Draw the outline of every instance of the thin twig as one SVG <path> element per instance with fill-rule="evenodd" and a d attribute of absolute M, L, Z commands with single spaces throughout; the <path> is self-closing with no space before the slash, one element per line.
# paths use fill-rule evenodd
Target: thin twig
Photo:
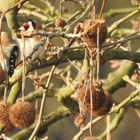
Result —
<path fill-rule="evenodd" d="M 115 116 L 111 122 L 109 130 L 110 131 L 112 132 L 113 131 L 118 127 L 120 122 L 121 122 L 126 111 L 126 108 L 122 108 L 119 113 L 115 115 Z M 96 136 L 97 140 L 103 140 L 106 136 L 106 130 L 105 128 L 104 132 L 102 132 L 97 138 Z"/>
<path fill-rule="evenodd" d="M 106 127 L 107 125 L 106 130 L 106 140 L 111 140 L 110 125 L 110 115 L 107 115 L 106 118 Z"/>
<path fill-rule="evenodd" d="M 36 135 L 37 132 L 39 128 L 41 122 L 42 116 L 44 109 L 44 107 L 46 99 L 46 94 L 48 91 L 48 87 L 49 89 L 50 84 L 54 71 L 56 67 L 56 66 L 57 65 L 53 66 L 50 72 L 50 74 L 47 81 L 46 86 L 47 89 L 44 89 L 43 92 L 41 104 L 38 118 L 36 126 L 29 139 L 29 140 L 33 140 L 35 135 Z"/>
<path fill-rule="evenodd" d="M 101 19 L 102 17 L 103 12 L 106 2 L 106 0 L 102 0 L 102 3 L 99 15 L 99 17 L 97 18 Z"/>
<path fill-rule="evenodd" d="M 140 9 L 138 9 L 134 11 L 124 17 L 116 22 L 113 22 L 115 23 L 110 26 L 108 31 L 110 35 L 120 24 L 121 24 L 125 21 L 132 17 L 133 16 L 140 12 Z"/>
<path fill-rule="evenodd" d="M 124 80 L 133 86 L 137 89 L 140 90 L 140 84 L 133 81 L 126 75 L 123 77 L 123 81 Z"/>
<path fill-rule="evenodd" d="M 66 32 L 69 33 L 74 27 L 77 23 L 81 22 L 84 18 L 84 16 L 85 18 L 87 14 L 91 11 L 94 4 L 94 2 L 91 2 L 88 6 L 87 8 L 81 16 L 71 23 L 68 27 Z"/>
<path fill-rule="evenodd" d="M 22 101 L 24 101 L 25 94 L 25 90 L 26 78 L 26 71 L 25 58 L 25 40 L 24 36 L 22 36 L 22 40 L 23 44 L 22 49 L 23 54 L 22 58 L 23 64 L 22 77 Z M 27 47 L 27 46 L 26 45 L 26 47 Z"/>
<path fill-rule="evenodd" d="M 90 121 L 86 126 L 81 129 L 74 137 L 73 140 L 79 140 L 79 139 L 84 132 L 88 129 L 89 129 L 91 124 L 90 125 Z M 92 125 L 101 120 L 103 117 L 97 117 L 96 119 L 92 120 Z"/>
<path fill-rule="evenodd" d="M 112 9 L 105 13 L 104 12 L 104 17 L 107 18 L 108 18 L 122 14 L 126 14 L 134 11 L 135 9 L 136 11 L 136 7 L 130 8 L 132 7 L 128 8 L 122 8 Z"/>
<path fill-rule="evenodd" d="M 97 31 L 97 45 L 96 52 L 97 56 L 96 57 L 97 67 L 97 71 L 96 80 L 98 81 L 99 80 L 99 76 L 100 66 L 100 52 L 99 39 L 100 33 L 99 35 L 99 30 L 100 30 L 98 26 Z"/>

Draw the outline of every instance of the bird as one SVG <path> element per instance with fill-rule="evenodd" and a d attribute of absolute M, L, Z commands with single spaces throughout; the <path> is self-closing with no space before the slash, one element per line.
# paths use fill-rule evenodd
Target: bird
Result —
<path fill-rule="evenodd" d="M 25 49 L 25 57 L 28 57 L 37 47 L 38 51 L 37 51 L 33 54 L 32 58 L 34 61 L 37 57 L 38 58 L 40 59 L 43 54 L 44 56 L 44 40 L 42 43 L 42 36 L 38 35 L 32 36 L 34 37 L 25 38 L 25 42 L 24 43 L 21 38 L 15 38 L 13 39 L 9 33 L 5 31 L 2 31 L 0 37 L 0 74 L 0 83 L 4 82 L 6 80 L 6 76 L 11 77 L 14 73 L 15 68 L 18 63 L 22 60 L 23 53 L 23 49 Z M 29 21 L 24 22 L 20 28 L 18 29 L 22 32 L 27 32 L 32 33 L 32 31 L 38 31 L 43 28 L 38 24 L 32 20 L 27 20 Z M 24 44 L 25 43 L 25 46 Z M 23 48 L 24 47 L 26 48 Z"/>
<path fill-rule="evenodd" d="M 17 39 L 12 39 L 12 38 L 7 32 L 3 31 L 2 30 L 0 37 L 0 61 L 1 59 L 0 64 L 0 74 L 3 74 L 2 76 L 0 75 L 0 77 L 4 77 L 0 79 L 0 82 L 3 82 L 3 79 L 4 81 L 6 76 L 3 76 L 6 75 L 10 76 L 8 77 L 12 77 L 12 76 L 14 72 L 14 70 L 16 66 L 16 62 L 18 59 L 19 49 L 19 45 L 17 41 L 15 40 Z"/>
<path fill-rule="evenodd" d="M 45 51 L 44 46 L 44 42 L 45 44 L 44 40 L 42 43 L 42 38 L 44 38 L 40 35 L 35 35 L 31 37 L 25 37 L 24 39 L 24 43 L 23 41 L 20 37 L 20 39 L 18 39 L 20 46 L 20 53 L 21 55 L 19 56 L 23 56 L 23 48 L 24 50 L 24 54 L 25 58 L 30 56 L 33 52 L 32 59 L 30 60 L 40 59 L 41 55 L 43 55 L 44 49 Z M 41 26 L 42 25 L 36 24 L 38 23 L 34 21 L 30 19 L 30 20 L 27 21 L 22 24 L 22 27 L 21 25 L 19 29 L 25 36 L 26 34 L 29 35 L 33 32 L 37 32 L 38 31 L 43 30 Z M 22 57 L 21 58 L 22 60 Z"/>

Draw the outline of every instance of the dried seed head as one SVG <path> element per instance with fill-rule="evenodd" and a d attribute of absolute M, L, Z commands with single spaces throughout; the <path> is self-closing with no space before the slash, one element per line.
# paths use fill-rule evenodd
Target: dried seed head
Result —
<path fill-rule="evenodd" d="M 89 136 L 88 136 L 83 139 L 84 140 L 96 140 L 95 137 Z"/>
<path fill-rule="evenodd" d="M 106 92 L 103 93 L 105 98 L 104 97 L 104 101 L 102 105 L 99 109 L 95 110 L 94 109 L 94 114 L 98 116 L 101 116 L 107 114 L 110 110 L 112 106 L 112 101 L 108 93 Z"/>
<path fill-rule="evenodd" d="M 80 114 L 77 116 L 76 117 L 74 122 L 77 127 L 80 127 L 84 125 L 86 119 L 85 115 Z"/>
<path fill-rule="evenodd" d="M 66 21 L 60 17 L 61 18 L 56 19 L 55 21 L 55 25 L 57 28 L 66 26 Z"/>
<path fill-rule="evenodd" d="M 8 132 L 12 130 L 14 127 L 9 120 L 9 105 L 4 102 L 5 101 L 0 101 L 0 124 L 1 124 L 5 126 L 4 131 L 4 132 Z"/>
<path fill-rule="evenodd" d="M 83 83 L 81 84 L 78 96 L 79 101 L 78 99 L 78 101 L 81 106 L 83 112 L 86 112 L 90 114 L 91 113 L 95 116 L 99 116 L 107 114 L 110 110 L 112 106 L 112 101 L 109 95 L 102 87 L 102 82 L 100 81 L 96 81 L 91 87 L 90 84 L 86 84 L 88 85 L 84 86 Z M 91 100 L 92 102 L 92 108 L 91 105 Z"/>
<path fill-rule="evenodd" d="M 21 129 L 29 126 L 34 122 L 35 118 L 35 109 L 31 103 L 29 102 L 19 102 L 11 106 L 9 114 L 9 118 L 11 122 L 15 127 L 20 128 L 21 128 Z"/>
<path fill-rule="evenodd" d="M 97 42 L 98 28 L 99 30 L 99 44 L 100 44 L 104 43 L 107 37 L 107 28 L 105 24 L 105 21 L 103 20 L 99 20 L 99 19 L 97 20 L 93 20 L 95 21 L 90 20 L 86 21 L 83 26 L 82 38 L 85 43 L 87 47 L 90 52 L 94 52 L 94 51 L 97 46 Z"/>

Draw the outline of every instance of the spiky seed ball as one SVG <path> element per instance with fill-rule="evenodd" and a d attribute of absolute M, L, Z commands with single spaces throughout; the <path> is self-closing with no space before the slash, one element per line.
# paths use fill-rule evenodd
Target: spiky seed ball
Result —
<path fill-rule="evenodd" d="M 9 114 L 9 118 L 12 124 L 16 127 L 21 129 L 29 126 L 34 122 L 35 118 L 35 109 L 31 103 L 26 101 L 22 102 L 24 101 L 20 102 L 19 102 L 11 106 Z"/>
<path fill-rule="evenodd" d="M 96 140 L 95 137 L 89 136 L 88 136 L 83 139 L 84 140 Z"/>
<path fill-rule="evenodd" d="M 100 116 L 104 115 L 108 113 L 112 107 L 112 101 L 108 93 L 106 92 L 103 93 L 105 97 L 105 99 L 103 103 L 102 107 L 98 108 L 100 109 L 94 110 L 94 114 L 98 116 Z"/>
<path fill-rule="evenodd" d="M 95 81 L 91 88 L 88 83 L 85 87 L 83 81 L 80 87 L 79 94 L 78 93 L 79 102 L 82 102 L 82 107 L 80 108 L 82 108 L 84 112 L 86 112 L 90 114 L 92 112 L 93 115 L 96 116 L 101 116 L 107 114 L 110 110 L 112 106 L 112 102 L 111 98 L 107 92 L 102 88 L 102 83 L 99 81 Z M 91 96 L 92 98 L 92 111 L 91 108 Z"/>
<path fill-rule="evenodd" d="M 66 21 L 60 17 L 61 18 L 56 19 L 55 21 L 55 25 L 57 28 L 66 26 Z"/>
<path fill-rule="evenodd" d="M 100 20 L 98 19 L 93 21 L 91 20 L 84 21 L 86 22 L 83 24 L 83 28 L 82 37 L 83 40 L 87 46 L 89 50 L 90 51 L 94 51 L 97 46 L 97 32 L 99 27 L 99 44 L 100 44 L 104 43 L 107 37 L 107 28 L 104 20 Z"/>
<path fill-rule="evenodd" d="M 4 131 L 4 132 L 8 132 L 12 130 L 14 127 L 9 120 L 9 105 L 3 101 L 0 101 L 0 124 L 4 125 L 5 126 Z"/>

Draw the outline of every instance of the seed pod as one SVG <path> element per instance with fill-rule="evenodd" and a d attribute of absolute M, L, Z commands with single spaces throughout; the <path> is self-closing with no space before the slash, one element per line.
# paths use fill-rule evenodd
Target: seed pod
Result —
<path fill-rule="evenodd" d="M 84 106 L 80 107 L 83 109 L 83 112 L 91 114 L 91 113 L 95 116 L 101 116 L 107 114 L 110 110 L 112 106 L 112 101 L 108 93 L 102 88 L 102 84 L 101 81 L 98 81 L 94 82 L 94 83 L 90 88 L 90 84 L 86 84 L 88 85 L 84 86 L 83 81 L 80 87 L 79 93 L 78 96 L 79 102 Z M 92 102 L 92 109 L 91 106 L 91 100 Z M 91 99 L 92 97 L 92 101 Z"/>
<path fill-rule="evenodd" d="M 96 140 L 95 137 L 89 136 L 88 136 L 83 139 L 84 140 Z"/>
<path fill-rule="evenodd" d="M 81 33 L 82 35 L 83 43 L 84 41 L 88 49 L 91 53 L 95 51 L 95 49 L 97 46 L 97 37 L 98 33 L 97 32 L 99 27 L 99 43 L 100 45 L 105 42 L 105 41 L 107 37 L 107 28 L 104 20 L 100 20 L 98 19 L 93 21 L 91 20 L 86 21 L 83 25 L 83 32 Z"/>
<path fill-rule="evenodd" d="M 0 124 L 4 125 L 5 126 L 4 131 L 4 132 L 8 132 L 12 130 L 14 127 L 9 120 L 9 105 L 3 101 L 0 101 Z"/>
<path fill-rule="evenodd" d="M 16 127 L 21 129 L 29 126 L 34 122 L 35 118 L 35 109 L 31 103 L 26 101 L 24 102 L 19 102 L 11 106 L 9 114 L 9 118 L 12 124 Z"/>
<path fill-rule="evenodd" d="M 60 17 L 61 18 L 56 19 L 55 21 L 55 25 L 57 28 L 66 26 L 66 21 Z"/>

